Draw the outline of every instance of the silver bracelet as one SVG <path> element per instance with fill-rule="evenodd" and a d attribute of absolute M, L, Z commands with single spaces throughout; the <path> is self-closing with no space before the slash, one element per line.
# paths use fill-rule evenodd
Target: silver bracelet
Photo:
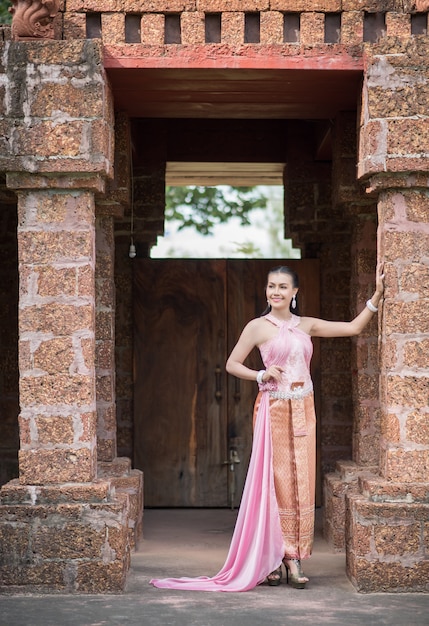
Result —
<path fill-rule="evenodd" d="M 262 384 L 263 382 L 263 375 L 265 374 L 266 370 L 261 370 L 257 372 L 256 380 L 258 384 Z"/>
<path fill-rule="evenodd" d="M 370 299 L 366 302 L 366 306 L 372 313 L 376 313 L 378 312 L 378 308 L 375 306 L 373 304 Z"/>

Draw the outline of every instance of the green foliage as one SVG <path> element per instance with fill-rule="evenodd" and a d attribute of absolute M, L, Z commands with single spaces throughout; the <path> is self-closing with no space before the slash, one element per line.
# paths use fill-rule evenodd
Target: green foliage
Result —
<path fill-rule="evenodd" d="M 167 220 L 176 220 L 181 223 L 179 230 L 192 227 L 204 235 L 210 235 L 214 226 L 226 222 L 233 217 L 238 217 L 242 225 L 250 225 L 249 214 L 253 209 L 266 207 L 267 200 L 257 187 L 240 187 L 222 186 L 216 187 L 189 186 L 185 187 L 166 187 L 166 205 L 165 216 Z"/>
<path fill-rule="evenodd" d="M 8 0 L 0 0 L 0 24 L 10 24 L 12 19 L 12 16 L 8 10 L 12 3 Z"/>

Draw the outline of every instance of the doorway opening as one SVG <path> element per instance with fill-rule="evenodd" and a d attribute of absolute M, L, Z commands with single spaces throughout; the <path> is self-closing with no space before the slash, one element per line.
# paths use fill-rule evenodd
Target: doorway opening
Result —
<path fill-rule="evenodd" d="M 283 185 L 232 185 L 220 184 L 215 186 L 198 184 L 194 178 L 192 184 L 166 185 L 166 206 L 164 228 L 164 234 L 151 249 L 150 258 L 250 258 L 295 259 L 301 258 L 301 250 L 293 247 L 292 239 L 284 239 L 284 198 Z"/>

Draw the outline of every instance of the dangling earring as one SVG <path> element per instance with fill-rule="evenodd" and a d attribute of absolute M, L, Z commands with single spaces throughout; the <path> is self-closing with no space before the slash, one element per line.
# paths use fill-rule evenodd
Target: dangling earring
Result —
<path fill-rule="evenodd" d="M 296 295 L 293 295 L 292 301 L 291 305 L 292 309 L 295 309 L 297 304 L 296 301 Z"/>

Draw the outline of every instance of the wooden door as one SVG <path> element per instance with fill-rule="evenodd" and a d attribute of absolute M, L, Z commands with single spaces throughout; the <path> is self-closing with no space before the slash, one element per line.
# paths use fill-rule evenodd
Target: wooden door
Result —
<path fill-rule="evenodd" d="M 178 260 L 135 260 L 134 298 L 135 334 L 134 448 L 135 466 L 145 471 L 145 506 L 187 507 L 191 506 L 220 507 L 227 505 L 226 436 L 226 397 L 224 392 L 226 340 L 225 261 Z"/>
<path fill-rule="evenodd" d="M 135 260 L 134 307 L 135 325 L 134 466 L 145 471 L 145 506 L 198 507 L 214 507 L 239 506 L 251 449 L 253 404 L 257 393 L 257 385 L 252 381 L 242 381 L 226 374 L 224 367 L 228 355 L 247 321 L 261 314 L 266 307 L 265 286 L 268 271 L 280 263 L 276 260 Z M 291 260 L 286 263 L 298 272 L 304 288 L 300 295 L 301 314 L 319 315 L 318 262 L 314 260 Z M 263 367 L 256 349 L 245 363 L 257 370 Z M 316 341 L 313 362 L 313 375 L 317 391 L 319 353 Z"/>

